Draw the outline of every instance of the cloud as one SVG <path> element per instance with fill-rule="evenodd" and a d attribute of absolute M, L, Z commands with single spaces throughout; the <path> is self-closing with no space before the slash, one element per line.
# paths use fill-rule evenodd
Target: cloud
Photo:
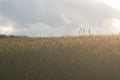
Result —
<path fill-rule="evenodd" d="M 37 37 L 37 36 L 41 37 L 45 37 L 50 36 L 48 37 L 53 36 L 54 37 L 58 36 L 71 35 L 72 35 L 70 31 L 68 32 L 66 27 L 61 27 L 63 26 L 59 27 L 55 27 L 55 28 L 45 24 L 39 23 L 35 23 L 37 24 L 31 24 L 27 26 L 29 26 L 29 30 L 28 28 L 22 28 L 21 30 L 17 29 L 16 30 L 15 34 L 19 35 L 23 35 L 26 34 L 28 36 L 32 36 Z"/>
<path fill-rule="evenodd" d="M 96 25 L 91 27 L 97 30 L 98 29 L 108 30 L 109 26 L 104 26 L 109 24 L 110 23 L 105 21 L 109 19 L 112 20 L 115 18 L 119 20 L 120 18 L 120 11 L 105 4 L 106 3 L 99 2 L 96 0 L 0 0 L 0 25 L 12 24 L 14 26 L 14 30 L 18 30 L 13 33 L 18 35 L 41 36 L 48 36 L 69 35 L 67 34 L 72 35 L 77 29 L 83 25 L 82 27 L 84 27 L 88 28 L 88 26 L 83 26 L 86 25 Z"/>
<path fill-rule="evenodd" d="M 7 34 L 7 35 L 11 34 L 15 31 L 13 26 L 11 25 L 7 25 L 5 26 L 0 26 L 0 34 Z"/>

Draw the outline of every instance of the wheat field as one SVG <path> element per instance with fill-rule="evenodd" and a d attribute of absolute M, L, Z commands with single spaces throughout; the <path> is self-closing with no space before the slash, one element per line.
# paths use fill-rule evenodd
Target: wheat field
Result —
<path fill-rule="evenodd" d="M 73 37 L 43 38 L 0 38 L 0 80 L 120 80 L 120 36 L 116 35 L 117 36 L 89 36 Z"/>

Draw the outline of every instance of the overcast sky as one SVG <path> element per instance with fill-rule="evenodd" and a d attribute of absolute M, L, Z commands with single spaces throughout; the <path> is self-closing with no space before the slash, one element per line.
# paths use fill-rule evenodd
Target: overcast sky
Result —
<path fill-rule="evenodd" d="M 83 32 L 87 34 L 90 27 L 92 35 L 93 34 L 100 34 L 119 33 L 120 31 L 120 6 L 116 4 L 118 4 L 119 3 L 118 0 L 0 0 L 0 33 L 5 34 L 23 35 L 28 36 L 59 36 L 74 35 L 78 35 L 80 30 L 80 27 L 86 29 Z"/>

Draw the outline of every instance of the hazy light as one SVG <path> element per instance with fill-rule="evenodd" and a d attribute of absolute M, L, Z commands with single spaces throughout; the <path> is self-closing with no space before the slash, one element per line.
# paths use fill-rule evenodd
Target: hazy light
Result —
<path fill-rule="evenodd" d="M 120 10 L 120 0 L 97 0 L 100 1 L 106 4 L 111 6 L 112 7 L 116 8 Z"/>
<path fill-rule="evenodd" d="M 116 28 L 120 28 L 120 21 L 117 19 L 112 19 L 112 26 Z"/>
<path fill-rule="evenodd" d="M 116 34 L 120 33 L 120 20 L 115 18 L 113 19 L 112 20 L 112 29 L 113 33 L 118 33 Z"/>
<path fill-rule="evenodd" d="M 7 25 L 9 26 L 0 26 L 0 34 L 10 34 L 14 32 L 15 31 L 13 26 L 11 25 Z"/>

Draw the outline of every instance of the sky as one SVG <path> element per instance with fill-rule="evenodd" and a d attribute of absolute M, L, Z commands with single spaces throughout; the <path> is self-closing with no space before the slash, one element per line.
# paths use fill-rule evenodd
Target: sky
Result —
<path fill-rule="evenodd" d="M 89 30 L 91 34 L 98 34 L 102 35 L 109 34 L 118 34 L 120 31 L 120 1 L 118 0 L 0 0 L 0 34 L 14 35 L 33 36 L 45 37 L 52 36 L 74 36 L 82 34 L 86 35 L 89 34 Z"/>

